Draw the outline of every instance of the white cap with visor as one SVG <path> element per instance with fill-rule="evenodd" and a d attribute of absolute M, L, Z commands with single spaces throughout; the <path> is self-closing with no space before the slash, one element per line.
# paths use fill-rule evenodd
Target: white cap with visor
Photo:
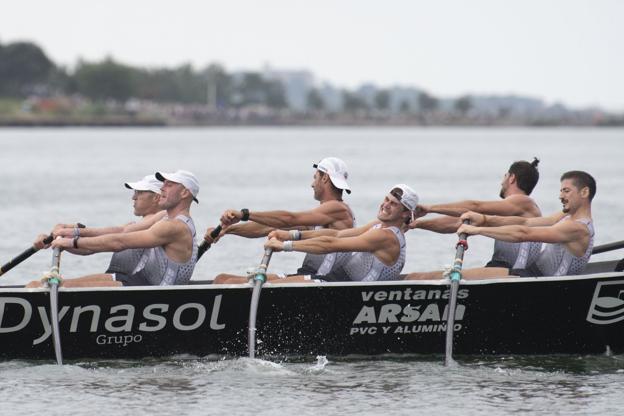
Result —
<path fill-rule="evenodd" d="M 153 192 L 160 195 L 161 193 L 162 182 L 157 179 L 154 175 L 148 175 L 136 182 L 128 182 L 124 183 L 126 188 L 138 191 L 148 191 Z"/>
<path fill-rule="evenodd" d="M 411 212 L 412 216 L 412 221 L 414 218 L 414 211 L 418 204 L 419 200 L 418 196 L 412 188 L 405 184 L 397 184 L 392 187 L 389 193 L 400 201 L 403 206 L 407 208 Z"/>
<path fill-rule="evenodd" d="M 350 195 L 351 190 L 347 182 L 348 177 L 347 166 L 343 160 L 335 157 L 328 157 L 323 159 L 318 163 L 313 165 L 314 168 L 328 175 L 333 185 L 337 188 L 345 191 Z"/>
<path fill-rule="evenodd" d="M 155 176 L 159 181 L 163 182 L 167 180 L 183 185 L 186 189 L 190 191 L 192 195 L 195 202 L 200 203 L 196 197 L 199 192 L 199 183 L 197 179 L 194 174 L 188 171 L 183 170 L 179 170 L 173 173 L 157 172 L 156 171 Z"/>

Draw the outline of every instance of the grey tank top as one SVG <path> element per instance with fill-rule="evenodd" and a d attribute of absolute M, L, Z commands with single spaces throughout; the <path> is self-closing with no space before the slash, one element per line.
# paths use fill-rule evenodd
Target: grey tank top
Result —
<path fill-rule="evenodd" d="M 588 219 L 581 219 L 576 221 L 586 225 L 590 234 L 589 244 L 583 256 L 577 257 L 570 253 L 563 244 L 554 244 L 544 243 L 541 253 L 535 264 L 544 276 L 555 276 L 574 275 L 581 274 L 585 269 L 591 255 L 594 243 L 594 230 L 593 223 Z M 558 221 L 560 222 L 570 218 L 567 216 Z"/>
<path fill-rule="evenodd" d="M 506 263 L 511 266 L 512 269 L 523 269 L 535 262 L 540 255 L 542 243 L 540 242 L 529 242 L 515 243 L 498 240 L 495 240 L 494 245 L 494 252 L 492 258 L 493 261 L 501 261 Z"/>
<path fill-rule="evenodd" d="M 306 270 L 315 271 L 310 274 L 326 275 L 336 270 L 339 266 L 338 253 L 318 254 L 312 254 L 308 253 L 304 258 L 302 265 L 302 269 Z M 347 205 L 353 219 L 353 227 L 356 227 L 356 221 L 352 211 Z M 324 229 L 326 227 L 320 226 L 315 226 L 314 230 Z"/>
<path fill-rule="evenodd" d="M 131 275 L 139 262 L 145 249 L 128 249 L 118 252 L 113 253 L 108 268 L 105 273 L 113 274 L 114 273 L 120 273 L 126 275 Z"/>
<path fill-rule="evenodd" d="M 197 258 L 197 253 L 198 247 L 195 239 L 196 233 L 194 224 L 192 218 L 182 215 L 178 215 L 174 219 L 184 222 L 190 231 L 192 236 L 193 243 L 192 256 L 186 263 L 179 263 L 169 259 L 163 247 L 162 246 L 145 249 L 144 250 L 140 259 L 132 274 L 141 276 L 151 284 L 156 286 L 175 285 L 187 284 L 191 278 Z M 168 217 L 164 217 L 163 220 L 168 219 Z"/>
<path fill-rule="evenodd" d="M 398 280 L 401 272 L 405 263 L 406 251 L 406 244 L 404 234 L 396 227 L 389 227 L 386 229 L 393 232 L 400 245 L 400 253 L 396 262 L 392 265 L 388 266 L 383 263 L 373 254 L 369 252 L 338 253 L 338 260 L 336 263 L 341 265 L 344 272 L 352 281 L 377 281 Z M 378 224 L 370 229 L 372 230 L 381 228 L 381 224 Z"/>

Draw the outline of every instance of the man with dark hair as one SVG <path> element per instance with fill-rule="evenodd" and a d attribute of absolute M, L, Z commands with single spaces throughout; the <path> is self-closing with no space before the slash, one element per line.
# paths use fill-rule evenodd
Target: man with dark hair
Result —
<path fill-rule="evenodd" d="M 311 186 L 313 190 L 314 198 L 320 202 L 319 206 L 307 211 L 294 212 L 282 210 L 268 211 L 253 211 L 248 209 L 236 210 L 231 209 L 224 212 L 221 218 L 221 222 L 224 227 L 221 236 L 229 234 L 250 238 L 266 237 L 274 229 L 290 229 L 295 230 L 324 229 L 341 230 L 352 228 L 355 224 L 355 218 L 350 208 L 343 200 L 343 191 L 350 193 L 350 188 L 347 182 L 348 176 L 346 163 L 337 157 L 328 157 L 313 165 L 315 169 Z M 325 254 L 308 254 L 296 274 L 306 275 L 330 272 L 334 266 L 336 258 L 335 252 Z M 247 282 L 247 277 L 225 274 L 221 274 L 215 278 L 214 283 L 243 283 Z M 203 238 L 211 244 L 214 240 L 209 236 L 213 229 L 209 228 Z M 236 224 L 241 221 L 246 224 Z"/>
<path fill-rule="evenodd" d="M 504 175 L 501 183 L 500 196 L 501 200 L 489 201 L 466 200 L 452 203 L 432 205 L 419 205 L 416 216 L 423 216 L 429 213 L 443 214 L 444 216 L 429 220 L 418 219 L 410 224 L 410 229 L 418 228 L 443 233 L 454 233 L 462 223 L 458 217 L 468 211 L 472 211 L 488 215 L 509 216 L 517 216 L 527 218 L 541 217 L 541 212 L 535 201 L 529 196 L 537 183 L 539 178 L 538 166 L 539 160 L 535 157 L 532 162 L 522 161 L 515 161 Z M 539 254 L 541 244 L 529 242 L 521 243 L 511 243 L 496 239 L 492 258 L 485 267 L 523 268 L 534 261 Z"/>
<path fill-rule="evenodd" d="M 535 262 L 520 270 L 497 269 L 501 274 L 493 273 L 487 276 L 479 276 L 476 272 L 476 278 L 484 278 L 511 275 L 526 277 L 576 275 L 583 272 L 592 252 L 594 237 L 594 231 L 591 212 L 591 203 L 596 192 L 596 182 L 592 176 L 582 171 L 568 171 L 561 176 L 560 199 L 563 205 L 562 211 L 547 217 L 528 218 L 512 216 L 508 217 L 489 215 L 473 212 L 462 214 L 461 219 L 470 221 L 470 225 L 464 224 L 456 231 L 460 234 L 465 233 L 469 235 L 481 235 L 509 242 L 539 241 L 544 243 L 540 254 Z"/>

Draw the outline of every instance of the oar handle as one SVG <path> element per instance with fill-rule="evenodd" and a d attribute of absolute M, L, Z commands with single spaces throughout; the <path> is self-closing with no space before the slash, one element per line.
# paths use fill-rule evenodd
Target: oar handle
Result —
<path fill-rule="evenodd" d="M 211 243 L 209 243 L 205 240 L 199 245 L 198 250 L 197 259 L 199 260 L 204 253 L 211 247 Z M 212 232 L 210 233 L 210 237 L 214 239 L 217 238 L 222 230 L 222 226 L 220 223 L 218 226 L 214 228 Z"/>
<path fill-rule="evenodd" d="M 1 267 L 0 268 L 0 276 L 4 274 L 22 262 L 30 257 L 40 249 L 32 246 L 21 253 L 12 259 Z M 50 244 L 53 240 L 53 234 L 48 235 L 43 241 L 44 244 Z"/>
<path fill-rule="evenodd" d="M 466 232 L 459 235 L 459 239 L 456 246 L 456 253 L 455 258 L 450 276 L 451 281 L 459 281 L 461 278 L 461 271 L 463 264 L 463 259 L 465 251 L 468 249 L 467 236 Z M 469 220 L 466 219 L 461 222 L 464 224 L 468 224 Z"/>

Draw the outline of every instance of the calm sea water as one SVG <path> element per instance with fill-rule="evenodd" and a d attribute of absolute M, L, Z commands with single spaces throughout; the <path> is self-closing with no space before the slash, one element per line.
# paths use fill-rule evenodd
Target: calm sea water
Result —
<path fill-rule="evenodd" d="M 423 203 L 497 198 L 501 178 L 511 161 L 539 156 L 541 179 L 533 194 L 546 214 L 558 210 L 559 174 L 577 168 L 594 174 L 599 186 L 593 209 L 598 244 L 624 239 L 624 198 L 621 193 L 624 172 L 624 129 L 336 129 L 247 128 L 243 129 L 0 129 L 3 222 L 0 255 L 2 264 L 26 248 L 38 233 L 48 232 L 55 223 L 80 221 L 95 227 L 132 221 L 131 193 L 122 184 L 157 171 L 192 170 L 201 181 L 200 203 L 191 209 L 200 233 L 217 222 L 222 210 L 230 208 L 305 210 L 315 206 L 310 185 L 313 172 L 311 164 L 326 156 L 341 156 L 349 165 L 352 194 L 346 197 L 361 224 L 373 219 L 382 197 L 394 183 L 407 183 L 417 190 Z M 111 414 L 169 414 L 176 410 L 183 414 L 318 414 L 402 414 L 426 411 L 435 414 L 621 414 L 624 403 L 624 356 L 460 357 L 458 368 L 446 369 L 440 357 L 325 357 L 282 360 L 254 360 L 217 357 L 178 357 L 160 360 L 74 362 L 61 368 L 44 362 L 0 361 L 0 413 L 88 414 L 104 410 Z M 196 268 L 195 279 L 208 279 L 220 272 L 242 273 L 262 258 L 262 241 L 227 236 L 206 254 Z M 456 236 L 414 231 L 407 234 L 408 256 L 405 271 L 434 270 L 452 262 Z M 1 278 L 2 284 L 21 284 L 38 277 L 50 266 L 50 252 L 40 252 Z M 64 255 L 61 269 L 66 278 L 105 270 L 109 256 L 100 254 L 87 257 Z M 473 238 L 466 256 L 466 267 L 483 265 L 491 250 L 491 239 Z M 269 270 L 290 272 L 300 264 L 301 254 L 275 254 Z M 597 255 L 597 260 L 618 258 L 622 252 Z"/>

